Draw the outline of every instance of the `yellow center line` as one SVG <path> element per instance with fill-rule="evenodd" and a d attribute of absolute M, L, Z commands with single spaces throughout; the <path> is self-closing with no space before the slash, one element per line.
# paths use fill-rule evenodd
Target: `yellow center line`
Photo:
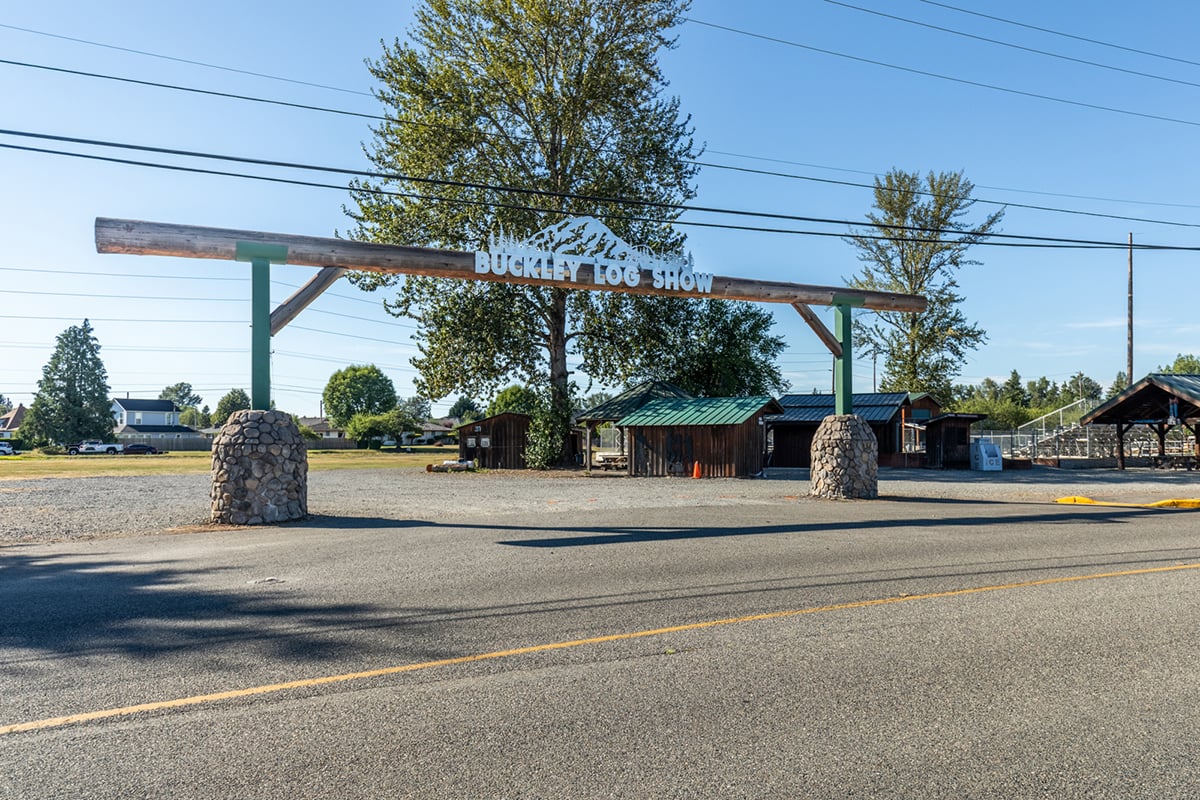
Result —
<path fill-rule="evenodd" d="M 673 626 L 536 645 L 337 675 L 319 677 L 135 705 L 0 726 L 0 735 L 59 727 L 67 725 L 160 710 L 173 709 L 296 689 L 314 687 L 416 671 L 531 654 L 751 622 L 773 620 L 805 615 L 991 592 L 1101 579 L 1200 569 L 1200 562 L 1168 566 L 1043 579 L 912 595 L 904 595 L 698 622 Z"/>

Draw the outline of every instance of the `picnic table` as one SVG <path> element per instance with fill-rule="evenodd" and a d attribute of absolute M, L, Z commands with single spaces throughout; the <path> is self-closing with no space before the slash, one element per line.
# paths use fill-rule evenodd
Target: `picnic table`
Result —
<path fill-rule="evenodd" d="M 615 453 L 598 453 L 596 457 L 602 469 L 606 471 L 612 469 L 627 469 L 628 465 L 628 459 L 625 454 Z"/>
<path fill-rule="evenodd" d="M 1174 454 L 1161 455 L 1163 456 L 1155 455 L 1151 457 L 1151 463 L 1154 468 L 1165 469 L 1185 469 L 1189 471 L 1196 469 L 1198 465 L 1196 455 Z"/>

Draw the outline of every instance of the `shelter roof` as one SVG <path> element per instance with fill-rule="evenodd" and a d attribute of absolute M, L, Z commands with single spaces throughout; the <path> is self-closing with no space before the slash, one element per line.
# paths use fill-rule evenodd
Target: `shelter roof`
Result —
<path fill-rule="evenodd" d="M 940 399 L 936 396 L 928 392 L 908 392 L 908 399 L 911 404 L 925 398 L 930 398 L 935 403 L 940 406 L 943 405 Z"/>
<path fill-rule="evenodd" d="M 463 423 L 453 430 L 462 430 L 476 426 L 481 426 L 487 423 L 506 418 L 510 418 L 529 421 L 533 418 L 529 415 L 518 412 L 504 412 L 469 422 Z"/>
<path fill-rule="evenodd" d="M 871 406 L 892 406 L 898 408 L 908 400 L 909 396 L 907 392 L 895 392 L 891 393 L 852 393 L 852 404 L 855 408 Z M 831 394 L 790 394 L 780 397 L 779 402 L 784 408 L 825 406 L 831 409 L 835 407 L 835 396 Z"/>
<path fill-rule="evenodd" d="M 694 396 L 674 385 L 663 381 L 649 381 L 630 388 L 612 399 L 585 411 L 576 417 L 576 422 L 603 422 L 620 420 L 638 410 L 649 402 L 659 399 L 689 399 Z"/>
<path fill-rule="evenodd" d="M 18 404 L 12 411 L 0 416 L 0 431 L 15 431 L 19 429 L 26 414 L 27 409 L 22 404 Z"/>
<path fill-rule="evenodd" d="M 965 420 L 974 423 L 988 418 L 988 414 L 982 413 L 948 412 L 937 416 L 925 421 L 925 425 L 929 425 L 935 423 L 955 419 Z"/>
<path fill-rule="evenodd" d="M 1080 420 L 1080 424 L 1113 424 L 1143 422 L 1164 422 L 1171 416 L 1181 419 L 1200 419 L 1200 375 L 1189 374 L 1151 373 L 1113 398 L 1084 415 Z M 1170 405 L 1173 399 L 1177 405 L 1173 416 Z"/>
<path fill-rule="evenodd" d="M 835 413 L 835 396 L 831 394 L 790 394 L 782 396 L 779 401 L 783 407 L 783 413 L 769 417 L 768 421 L 775 424 L 782 423 L 819 423 L 826 417 Z M 909 394 L 902 392 L 893 393 L 852 393 L 852 411 L 869 423 L 878 423 L 890 421 L 902 407 L 908 403 Z"/>
<path fill-rule="evenodd" d="M 114 398 L 114 402 L 126 411 L 135 411 L 172 412 L 180 410 L 172 400 L 149 399 Z"/>
<path fill-rule="evenodd" d="M 128 435 L 137 434 L 166 433 L 186 435 L 198 435 L 199 431 L 191 427 L 179 425 L 124 425 L 116 428 L 115 433 Z"/>
<path fill-rule="evenodd" d="M 666 398 L 649 401 L 638 410 L 619 420 L 616 424 L 621 427 L 644 426 L 708 426 L 741 424 L 762 411 L 777 413 L 782 410 L 777 401 L 767 395 L 746 397 L 691 398 Z"/>

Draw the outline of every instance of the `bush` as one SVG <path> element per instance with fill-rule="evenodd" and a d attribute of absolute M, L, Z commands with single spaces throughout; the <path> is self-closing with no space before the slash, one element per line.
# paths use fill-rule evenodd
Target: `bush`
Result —
<path fill-rule="evenodd" d="M 532 417 L 525 454 L 526 464 L 530 469 L 543 470 L 559 466 L 562 458 L 562 442 L 569 433 L 570 421 L 569 411 L 557 414 L 547 403 L 541 403 Z"/>
<path fill-rule="evenodd" d="M 57 445 L 45 445 L 41 447 L 35 448 L 35 452 L 42 455 L 66 455 L 66 450 L 63 446 Z"/>

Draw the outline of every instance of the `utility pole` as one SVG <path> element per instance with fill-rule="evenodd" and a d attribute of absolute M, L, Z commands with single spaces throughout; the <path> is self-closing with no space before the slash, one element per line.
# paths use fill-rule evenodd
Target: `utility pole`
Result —
<path fill-rule="evenodd" d="M 1128 238 L 1128 295 L 1127 334 L 1127 387 L 1133 385 L 1133 321 L 1134 307 L 1133 303 L 1134 287 L 1133 258 L 1133 248 L 1132 231 Z"/>

